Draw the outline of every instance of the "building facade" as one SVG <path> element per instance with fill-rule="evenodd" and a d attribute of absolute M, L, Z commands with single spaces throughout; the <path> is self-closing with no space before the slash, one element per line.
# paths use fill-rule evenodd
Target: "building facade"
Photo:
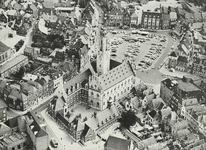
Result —
<path fill-rule="evenodd" d="M 6 104 L 3 104 L 5 103 L 0 101 L 0 122 L 4 122 L 7 121 L 7 108 Z"/>
<path fill-rule="evenodd" d="M 26 117 L 26 120 L 25 120 L 27 132 L 33 143 L 33 148 L 36 150 L 47 150 L 49 146 L 49 135 L 46 131 L 46 124 L 35 115 L 35 114 L 31 112 L 30 111 Z"/>
<path fill-rule="evenodd" d="M 27 57 L 23 55 L 20 55 L 18 56 L 13 59 L 9 61 L 4 64 L 1 64 L 0 66 L 1 70 L 0 73 L 1 77 L 7 77 L 11 74 L 19 70 L 21 66 L 26 66 L 24 65 L 28 64 L 28 59 Z M 13 63 L 14 62 L 16 63 Z"/>
<path fill-rule="evenodd" d="M 142 18 L 141 27 L 147 29 L 152 29 L 157 30 L 162 29 L 162 13 L 157 12 L 143 11 L 142 16 Z"/>

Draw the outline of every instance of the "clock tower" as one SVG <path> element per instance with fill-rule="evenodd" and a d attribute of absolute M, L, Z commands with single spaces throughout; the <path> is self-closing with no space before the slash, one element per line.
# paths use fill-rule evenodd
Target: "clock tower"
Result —
<path fill-rule="evenodd" d="M 108 70 L 109 72 L 110 66 L 110 50 L 107 44 L 108 44 L 108 40 L 107 40 L 105 31 L 101 31 L 100 36 L 99 48 L 97 56 L 97 71 L 98 75 L 105 74 Z"/>

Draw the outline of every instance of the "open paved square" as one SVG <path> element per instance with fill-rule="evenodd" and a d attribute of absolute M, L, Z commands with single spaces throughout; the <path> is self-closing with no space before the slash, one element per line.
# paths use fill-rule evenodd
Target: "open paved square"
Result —
<path fill-rule="evenodd" d="M 122 62 L 125 58 L 131 62 L 135 69 L 145 69 L 152 68 L 156 67 L 154 65 L 156 62 L 160 57 L 165 50 L 167 45 L 167 37 L 165 33 L 164 32 L 158 33 L 160 32 L 154 32 L 148 33 L 150 32 L 143 32 L 148 34 L 149 35 L 133 34 L 135 31 L 129 30 L 115 30 L 110 32 L 112 32 L 112 33 L 108 33 L 108 38 L 111 43 L 111 57 L 116 60 L 120 62 Z M 115 32 L 116 32 L 116 34 L 112 34 Z"/>

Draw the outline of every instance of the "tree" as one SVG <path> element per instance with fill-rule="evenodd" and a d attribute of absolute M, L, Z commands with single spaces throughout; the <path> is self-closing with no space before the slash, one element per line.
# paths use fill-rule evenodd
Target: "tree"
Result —
<path fill-rule="evenodd" d="M 134 112 L 130 110 L 131 111 L 123 112 L 122 111 L 121 120 L 120 118 L 121 126 L 126 128 L 129 129 L 129 127 L 134 125 L 136 123 L 137 119 L 137 118 Z"/>

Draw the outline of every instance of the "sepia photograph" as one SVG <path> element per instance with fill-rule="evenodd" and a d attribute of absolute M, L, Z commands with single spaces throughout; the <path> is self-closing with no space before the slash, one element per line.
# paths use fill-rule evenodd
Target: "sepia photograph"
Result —
<path fill-rule="evenodd" d="M 206 150 L 206 0 L 0 0 L 0 150 Z"/>

